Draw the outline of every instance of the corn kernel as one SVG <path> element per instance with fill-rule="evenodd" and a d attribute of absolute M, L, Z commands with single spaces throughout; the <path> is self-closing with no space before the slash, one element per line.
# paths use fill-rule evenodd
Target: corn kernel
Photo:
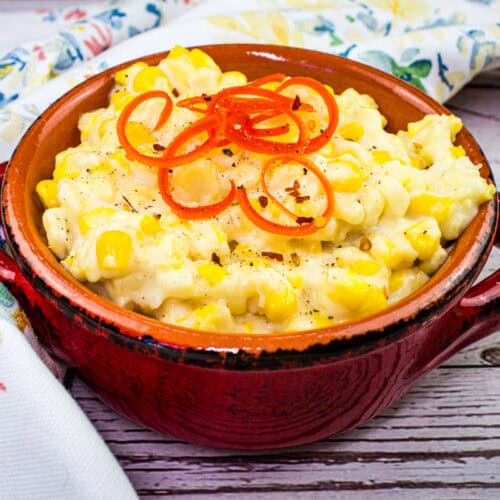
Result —
<path fill-rule="evenodd" d="M 376 150 L 372 152 L 372 157 L 375 162 L 381 164 L 392 160 L 393 159 L 389 152 L 384 150 Z"/>
<path fill-rule="evenodd" d="M 45 208 L 53 208 L 59 206 L 59 201 L 57 195 L 57 189 L 58 185 L 57 181 L 53 180 L 43 180 L 38 183 L 36 187 L 36 191 L 42 202 Z"/>
<path fill-rule="evenodd" d="M 290 286 L 278 289 L 271 289 L 267 291 L 265 295 L 264 312 L 266 316 L 269 320 L 278 322 L 286 319 L 295 313 L 297 306 L 297 298 L 294 291 Z"/>
<path fill-rule="evenodd" d="M 370 276 L 375 274 L 381 270 L 381 266 L 378 262 L 371 260 L 360 259 L 352 263 L 350 267 L 355 272 L 364 276 Z"/>
<path fill-rule="evenodd" d="M 205 68 L 210 68 L 220 70 L 218 65 L 215 62 L 208 54 L 196 48 L 191 50 L 190 54 L 190 58 L 193 65 L 196 69 Z"/>
<path fill-rule="evenodd" d="M 130 102 L 134 99 L 134 95 L 129 92 L 125 90 L 121 90 L 114 92 L 110 98 L 110 104 L 113 105 L 116 111 L 120 111 Z"/>
<path fill-rule="evenodd" d="M 133 250 L 132 243 L 132 239 L 129 234 L 123 231 L 115 230 L 109 230 L 102 233 L 97 240 L 96 245 L 96 253 L 98 263 L 101 269 L 115 271 L 126 271 L 129 265 L 131 255 Z"/>
<path fill-rule="evenodd" d="M 313 328 L 322 328 L 327 327 L 332 325 L 332 320 L 328 319 L 328 317 L 318 312 L 313 312 L 312 317 Z"/>
<path fill-rule="evenodd" d="M 106 132 L 106 131 L 108 124 L 112 122 L 114 120 L 112 119 L 105 119 L 100 122 L 98 129 L 98 137 L 102 139 Z"/>
<path fill-rule="evenodd" d="M 344 125 L 338 129 L 338 133 L 345 139 L 355 141 L 359 141 L 363 136 L 365 132 L 364 127 L 358 122 L 351 122 Z"/>
<path fill-rule="evenodd" d="M 441 232 L 436 222 L 432 219 L 428 218 L 417 223 L 406 229 L 405 236 L 413 247 L 418 253 L 420 259 L 425 260 L 430 258 L 440 246 Z"/>
<path fill-rule="evenodd" d="M 417 122 L 409 123 L 407 128 L 409 137 L 413 137 L 426 128 L 431 124 L 433 120 L 431 116 L 427 115 L 421 120 Z"/>
<path fill-rule="evenodd" d="M 225 88 L 226 87 L 244 85 L 246 85 L 248 81 L 246 75 L 238 71 L 230 71 L 224 72 L 221 76 L 220 85 Z"/>
<path fill-rule="evenodd" d="M 58 162 L 53 172 L 53 179 L 56 181 L 66 178 L 70 179 L 74 179 L 80 176 L 80 170 L 71 162 L 69 157 L 65 157 L 62 161 Z"/>
<path fill-rule="evenodd" d="M 349 166 L 349 169 L 342 169 L 335 178 L 332 183 L 336 191 L 351 193 L 356 192 L 361 188 L 364 180 L 363 174 L 359 166 L 355 162 L 345 159 L 338 163 Z"/>
<path fill-rule="evenodd" d="M 143 216 L 140 222 L 140 226 L 142 230 L 146 235 L 155 237 L 161 229 L 160 219 L 147 214 Z"/>
<path fill-rule="evenodd" d="M 120 85 L 125 86 L 127 83 L 128 76 L 131 71 L 137 68 L 143 68 L 147 67 L 147 64 L 143 62 L 139 62 L 134 64 L 129 67 L 119 71 L 115 74 L 115 81 Z"/>
<path fill-rule="evenodd" d="M 81 134 L 81 141 L 84 142 L 88 140 L 91 133 L 96 122 L 98 118 L 95 113 L 85 113 L 80 119 L 78 125 L 79 130 L 80 128 Z"/>
<path fill-rule="evenodd" d="M 137 74 L 134 80 L 133 87 L 136 92 L 144 92 L 152 90 L 159 86 L 158 80 L 163 81 L 168 84 L 168 79 L 165 73 L 159 68 L 155 66 L 149 66 L 140 70 Z"/>
<path fill-rule="evenodd" d="M 217 224 L 213 223 L 211 226 L 213 232 L 216 237 L 218 243 L 222 244 L 227 242 L 227 237 L 225 233 L 220 228 Z"/>
<path fill-rule="evenodd" d="M 387 306 L 387 299 L 383 289 L 378 287 L 372 286 L 351 273 L 345 280 L 335 282 L 332 287 L 327 293 L 328 297 L 333 301 L 345 307 L 361 316 L 377 312 L 383 309 Z"/>
<path fill-rule="evenodd" d="M 262 84 L 262 88 L 263 88 L 267 90 L 275 91 L 280 85 L 280 83 L 278 82 L 271 82 L 273 81 Z"/>
<path fill-rule="evenodd" d="M 293 272 L 288 273 L 287 275 L 287 279 L 292 287 L 297 290 L 301 290 L 303 287 L 303 277 L 301 273 L 291 271 Z"/>
<path fill-rule="evenodd" d="M 451 215 L 453 205 L 453 201 L 449 198 L 440 196 L 430 193 L 421 193 L 410 199 L 409 211 L 422 215 L 433 217 L 440 223 L 445 222 Z"/>
<path fill-rule="evenodd" d="M 209 285 L 214 286 L 221 282 L 227 274 L 227 271 L 221 266 L 217 264 L 209 262 L 211 263 L 202 263 L 198 265 L 198 273 Z"/>
<path fill-rule="evenodd" d="M 402 242 L 395 242 L 388 238 L 382 237 L 375 237 L 371 239 L 372 243 L 372 247 L 370 250 L 370 254 L 377 259 L 383 261 L 386 266 L 391 270 L 409 268 L 417 257 L 417 253 L 410 244 L 408 241 L 404 246 L 405 241 L 402 237 Z"/>
<path fill-rule="evenodd" d="M 389 288 L 391 293 L 401 288 L 405 283 L 407 275 L 407 270 L 400 270 L 398 271 L 394 271 L 391 275 L 390 279 L 389 280 Z"/>
<path fill-rule="evenodd" d="M 317 209 L 314 202 L 307 200 L 301 203 L 294 202 L 294 207 L 293 212 L 299 216 L 308 217 L 313 217 L 317 213 Z"/>
<path fill-rule="evenodd" d="M 425 169 L 426 165 L 427 166 L 423 159 L 419 157 L 415 156 L 411 156 L 410 159 L 411 165 L 416 168 L 421 169 Z"/>
<path fill-rule="evenodd" d="M 256 212 L 260 213 L 263 211 L 263 207 L 262 206 L 259 202 L 257 198 L 249 198 L 249 202 L 252 207 Z"/>
<path fill-rule="evenodd" d="M 63 259 L 67 257 L 69 244 L 70 244 L 69 233 L 68 213 L 64 207 L 56 207 L 54 208 L 49 208 L 43 212 L 42 221 L 47 237 L 49 248 L 56 254 L 59 259 Z"/>
<path fill-rule="evenodd" d="M 104 161 L 103 161 L 94 166 L 89 168 L 88 171 L 91 174 L 109 175 L 113 172 L 113 168 L 112 167 L 108 162 Z"/>
<path fill-rule="evenodd" d="M 129 121 L 126 125 L 126 135 L 129 141 L 136 150 L 140 146 L 146 144 L 153 144 L 157 141 L 155 137 L 151 130 L 142 123 L 141 122 Z"/>
<path fill-rule="evenodd" d="M 352 260 L 352 258 L 345 258 L 340 256 L 336 258 L 336 262 L 339 267 L 350 270 L 355 273 L 365 276 L 370 276 L 375 274 L 381 269 L 381 265 L 377 262 L 369 258 L 365 259 L 359 259 Z"/>
<path fill-rule="evenodd" d="M 212 329 L 214 328 L 226 326 L 230 317 L 230 311 L 217 303 L 210 303 L 212 304 L 207 304 L 198 308 L 193 312 L 194 320 L 193 327 L 205 329 L 208 328 Z"/>
<path fill-rule="evenodd" d="M 330 94 L 334 96 L 335 94 L 334 90 L 330 85 L 326 84 L 324 84 L 324 86 Z"/>
<path fill-rule="evenodd" d="M 190 57 L 189 50 L 181 46 L 177 45 L 170 50 L 170 51 L 167 57 L 167 60 L 172 59 L 183 57 Z"/>
<path fill-rule="evenodd" d="M 80 231 L 83 235 L 92 229 L 97 228 L 108 222 L 111 216 L 117 212 L 111 208 L 97 208 L 81 215 L 79 219 L 79 227 Z"/>
<path fill-rule="evenodd" d="M 330 140 L 319 152 L 324 156 L 328 158 L 329 158 L 333 157 L 336 152 L 332 142 Z"/>
<path fill-rule="evenodd" d="M 458 116 L 452 115 L 448 118 L 451 118 L 450 132 L 452 141 L 453 140 L 455 140 L 456 135 L 461 131 L 463 127 L 463 124 Z"/>
<path fill-rule="evenodd" d="M 451 146 L 450 148 L 450 152 L 454 158 L 460 158 L 465 156 L 466 154 L 465 149 L 461 146 Z"/>
<path fill-rule="evenodd" d="M 117 165 L 127 173 L 131 173 L 130 162 L 126 159 L 125 152 L 123 149 L 116 149 L 112 154 L 108 156 L 108 160 L 114 160 L 113 165 Z"/>

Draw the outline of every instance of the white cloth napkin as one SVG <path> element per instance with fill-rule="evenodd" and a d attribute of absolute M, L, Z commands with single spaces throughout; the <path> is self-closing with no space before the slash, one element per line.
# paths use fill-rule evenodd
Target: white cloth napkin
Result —
<path fill-rule="evenodd" d="M 120 466 L 80 408 L 40 360 L 17 328 L 5 319 L 0 318 L 0 496 L 1 500 L 20 499 L 82 500 L 95 499 L 125 500 L 138 498 Z"/>

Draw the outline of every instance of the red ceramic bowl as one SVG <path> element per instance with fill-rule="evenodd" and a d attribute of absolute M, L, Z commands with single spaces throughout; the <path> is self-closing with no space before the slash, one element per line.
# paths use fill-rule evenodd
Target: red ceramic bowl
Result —
<path fill-rule="evenodd" d="M 495 330 L 499 325 L 500 272 L 471 288 L 494 242 L 498 212 L 496 199 L 484 205 L 454 247 L 446 263 L 423 288 L 401 302 L 376 315 L 344 325 L 304 332 L 265 334 L 222 334 L 197 331 L 163 323 L 120 308 L 100 297 L 72 278 L 48 249 L 41 224 L 42 207 L 34 191 L 38 181 L 51 176 L 55 153 L 78 143 L 77 120 L 82 113 L 105 105 L 115 72 L 125 64 L 96 76 L 70 91 L 41 115 L 19 144 L 5 175 L 2 200 L 3 222 L 13 260 L 1 255 L 2 276 L 21 300 L 42 342 L 56 355 L 78 371 L 83 379 L 112 407 L 141 424 L 189 441 L 212 446 L 255 449 L 298 445 L 341 433 L 371 418 L 404 393 L 412 382 L 461 348 Z M 391 76 L 346 59 L 307 50 L 259 45 L 203 46 L 225 70 L 240 69 L 253 79 L 275 71 L 291 75 L 309 75 L 333 86 L 339 92 L 350 86 L 373 96 L 388 119 L 388 129 L 395 131 L 428 113 L 447 113 L 446 109 L 416 89 Z M 491 180 L 491 173 L 478 145 L 465 129 L 457 138 L 474 162 L 483 164 L 482 175 Z M 156 64 L 166 53 L 144 57 L 149 64 Z"/>

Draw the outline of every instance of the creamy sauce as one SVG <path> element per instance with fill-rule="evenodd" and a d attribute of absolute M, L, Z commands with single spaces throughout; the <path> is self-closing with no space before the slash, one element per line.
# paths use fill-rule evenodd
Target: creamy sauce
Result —
<path fill-rule="evenodd" d="M 179 218 L 161 198 L 157 180 L 157 168 L 128 160 L 117 138 L 116 123 L 122 109 L 133 96 L 152 89 L 165 90 L 175 101 L 191 96 L 214 93 L 225 87 L 247 83 L 242 72 L 222 72 L 206 54 L 177 48 L 155 68 L 140 63 L 118 73 L 109 106 L 80 117 L 81 144 L 57 154 L 53 179 L 42 181 L 37 189 L 46 208 L 43 219 L 49 246 L 71 274 L 117 304 L 164 321 L 205 330 L 263 332 L 310 329 L 331 325 L 375 313 L 420 288 L 447 258 L 446 242 L 457 238 L 474 217 L 480 204 L 491 199 L 496 190 L 479 175 L 479 168 L 453 142 L 462 125 L 458 117 L 430 115 L 394 135 L 383 130 L 386 122 L 372 98 L 350 89 L 335 97 L 339 111 L 339 124 L 330 143 L 308 156 L 327 177 L 335 193 L 335 211 L 324 227 L 306 237 L 293 238 L 267 232 L 250 222 L 237 203 L 208 220 L 186 220 Z M 176 169 L 172 176 L 176 198 L 187 204 L 208 204 L 219 200 L 227 191 L 229 178 L 246 187 L 252 201 L 263 216 L 285 223 L 283 216 L 271 202 L 264 207 L 258 200 L 263 195 L 259 182 L 261 167 L 268 157 L 231 144 L 212 150 L 206 157 Z M 298 164 L 289 163 L 270 173 L 269 184 L 289 208 L 307 218 L 323 209 L 326 198 L 320 184 Z M 153 101 L 134 112 L 134 127 L 130 133 L 141 147 L 167 143 L 199 116 L 190 110 L 175 107 L 167 125 L 154 132 L 159 106 Z M 320 117 L 324 111 L 314 95 L 300 95 L 301 99 L 316 105 Z M 296 180 L 300 180 L 299 199 L 285 195 Z"/>

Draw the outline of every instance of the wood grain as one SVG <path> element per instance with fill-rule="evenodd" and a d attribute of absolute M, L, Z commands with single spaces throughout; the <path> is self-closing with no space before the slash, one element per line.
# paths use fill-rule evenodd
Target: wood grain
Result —
<path fill-rule="evenodd" d="M 122 465 L 142 499 L 181 494 L 183 499 L 218 499 L 229 500 L 245 498 L 274 500 L 331 498 L 342 499 L 420 499 L 500 499 L 500 331 L 461 352 L 416 383 L 402 399 L 368 423 L 339 437 L 304 447 L 263 453 L 216 450 L 187 444 L 142 428 L 123 418 L 107 407 L 79 380 L 75 380 L 71 391 L 78 403 L 87 414 Z M 500 71 L 479 77 L 448 103 L 448 107 L 462 118 L 483 148 L 496 174 L 500 179 L 500 124 L 497 111 L 500 100 Z M 495 250 L 487 262 L 481 278 L 500 267 L 500 250 Z"/>

